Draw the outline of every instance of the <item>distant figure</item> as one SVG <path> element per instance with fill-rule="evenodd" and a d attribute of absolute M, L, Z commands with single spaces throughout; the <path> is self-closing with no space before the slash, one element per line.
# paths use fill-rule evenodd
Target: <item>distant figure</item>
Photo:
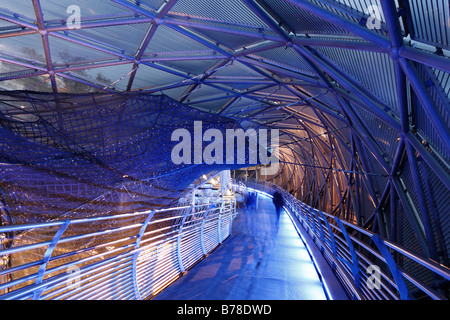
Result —
<path fill-rule="evenodd" d="M 252 206 L 255 210 L 256 209 L 257 199 L 257 193 L 250 193 L 250 191 L 247 195 L 246 202 L 246 206 L 249 210 Z"/>
<path fill-rule="evenodd" d="M 273 195 L 273 202 L 275 206 L 277 215 L 277 222 L 279 221 L 281 210 L 283 206 L 283 198 L 281 194 L 277 191 L 275 191 L 275 193 Z"/>

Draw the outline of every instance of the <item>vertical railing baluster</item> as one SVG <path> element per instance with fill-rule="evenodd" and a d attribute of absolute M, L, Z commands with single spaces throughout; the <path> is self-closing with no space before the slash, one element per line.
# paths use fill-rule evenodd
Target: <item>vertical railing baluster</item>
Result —
<path fill-rule="evenodd" d="M 315 217 L 316 215 L 313 208 L 311 207 L 309 207 L 308 210 L 308 215 L 310 216 L 311 220 L 311 225 L 313 233 L 313 240 L 314 242 L 316 237 L 317 231 L 317 229 L 315 221 Z"/>
<path fill-rule="evenodd" d="M 321 240 L 324 245 L 325 243 L 325 238 L 322 224 L 320 220 L 319 216 L 317 212 L 319 210 L 312 209 L 313 212 L 316 218 L 317 222 L 319 225 L 319 235 Z M 323 251 L 323 248 L 322 249 Z"/>
<path fill-rule="evenodd" d="M 236 209 L 236 199 L 232 199 L 230 203 L 230 217 L 229 230 L 229 234 L 233 233 L 232 232 L 232 223 L 234 218 L 234 214 Z"/>
<path fill-rule="evenodd" d="M 203 216 L 200 233 L 200 237 L 202 252 L 205 257 L 208 253 L 206 250 L 204 236 L 204 227 L 209 213 L 212 209 L 216 207 L 217 206 L 213 203 L 211 203 Z"/>
<path fill-rule="evenodd" d="M 409 300 L 409 296 L 407 287 L 401 274 L 398 270 L 397 265 L 389 250 L 377 234 L 373 234 L 371 238 L 377 246 L 380 252 L 384 257 L 389 268 L 394 278 L 399 293 L 402 300 Z"/>
<path fill-rule="evenodd" d="M 133 283 L 135 295 L 136 300 L 141 300 L 141 297 L 139 287 L 137 281 L 137 276 L 136 272 L 137 264 L 137 259 L 142 249 L 135 252 L 133 256 L 132 269 L 132 273 Z M 135 249 L 139 249 L 141 240 L 142 240 L 143 235 L 150 221 L 153 217 L 155 213 L 155 210 L 152 210 L 148 215 L 145 220 L 137 236 L 135 247 Z"/>
<path fill-rule="evenodd" d="M 224 206 L 224 201 L 222 201 L 221 206 L 219 211 L 218 222 L 218 243 L 221 244 L 222 242 L 222 235 L 221 228 L 222 218 L 222 214 Z"/>
<path fill-rule="evenodd" d="M 35 281 L 35 285 L 38 285 L 42 283 L 48 263 L 51 257 L 56 246 L 62 235 L 69 225 L 71 220 L 65 220 L 56 233 L 53 238 L 51 243 L 48 247 L 45 253 L 41 264 L 39 268 L 37 276 Z M 36 289 L 33 293 L 32 300 L 39 300 L 42 293 L 45 289 L 45 287 Z"/>
<path fill-rule="evenodd" d="M 177 257 L 179 265 L 180 272 L 183 273 L 186 271 L 182 260 L 181 251 L 181 247 L 182 233 L 185 222 L 187 218 L 192 212 L 194 210 L 194 206 L 192 204 L 183 217 L 179 229 L 179 234 L 177 238 Z"/>
<path fill-rule="evenodd" d="M 352 241 L 346 230 L 344 226 L 339 218 L 335 216 L 334 219 L 338 225 L 339 228 L 342 233 L 343 234 L 347 244 L 347 246 L 350 252 L 352 260 L 351 262 L 344 260 L 347 264 L 348 263 L 352 271 L 354 282 L 357 288 L 360 288 L 360 284 L 359 265 L 356 253 L 354 249 Z"/>
<path fill-rule="evenodd" d="M 330 224 L 326 218 L 322 211 L 319 210 L 317 211 L 322 218 L 322 219 L 325 223 L 327 227 L 329 238 L 330 236 L 330 241 L 329 241 L 331 249 L 332 249 L 333 256 L 337 257 L 336 244 L 334 236 L 334 232 L 333 232 Z"/>

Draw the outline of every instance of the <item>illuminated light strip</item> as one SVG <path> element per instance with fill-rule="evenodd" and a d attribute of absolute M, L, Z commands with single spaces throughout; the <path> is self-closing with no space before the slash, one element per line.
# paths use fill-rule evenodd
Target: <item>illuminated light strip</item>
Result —
<path fill-rule="evenodd" d="M 297 225 L 294 221 L 292 216 L 292 212 L 285 206 L 283 206 L 283 207 L 288 214 L 289 217 L 300 238 L 305 246 L 309 255 L 310 256 L 313 263 L 315 269 L 323 286 L 326 296 L 328 300 L 331 300 L 332 295 L 331 294 L 325 278 L 321 272 L 317 262 L 314 257 L 309 246 L 302 235 Z"/>

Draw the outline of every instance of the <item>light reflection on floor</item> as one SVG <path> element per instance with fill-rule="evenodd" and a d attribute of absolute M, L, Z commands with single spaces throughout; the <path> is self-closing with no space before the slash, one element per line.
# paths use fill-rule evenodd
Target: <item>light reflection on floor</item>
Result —
<path fill-rule="evenodd" d="M 275 210 L 271 198 L 259 194 L 257 209 L 240 209 L 237 217 L 233 224 L 232 235 L 217 249 L 201 262 L 154 299 L 181 300 L 316 300 L 325 300 L 326 296 L 313 264 L 291 221 L 284 211 L 281 215 L 278 225 Z"/>

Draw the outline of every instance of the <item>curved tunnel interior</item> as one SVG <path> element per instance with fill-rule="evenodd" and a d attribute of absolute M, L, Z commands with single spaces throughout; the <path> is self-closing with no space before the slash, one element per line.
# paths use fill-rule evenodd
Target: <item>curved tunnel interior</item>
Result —
<path fill-rule="evenodd" d="M 450 66 L 450 35 L 448 1 L 389 0 L 234 0 L 212 1 L 187 0 L 133 1 L 124 0 L 98 1 L 5 1 L 0 6 L 0 211 L 2 226 L 159 209 L 179 204 L 179 199 L 189 193 L 200 178 L 231 168 L 233 178 L 256 182 L 270 182 L 280 187 L 305 204 L 375 233 L 413 252 L 444 266 L 449 266 L 450 236 Z M 172 136 L 175 129 L 186 128 L 194 138 L 196 121 L 202 123 L 202 133 L 211 128 L 225 134 L 227 130 L 279 130 L 278 146 L 266 145 L 270 152 L 277 148 L 280 169 L 270 174 L 262 174 L 266 166 L 259 161 L 236 164 L 195 162 L 195 145 L 190 150 L 190 163 L 174 164 L 172 151 L 177 142 Z M 38 239 L 51 240 L 53 233 L 27 232 L 6 235 L 6 247 L 33 243 Z M 401 267 L 448 294 L 448 281 L 437 280 L 406 264 Z M 199 152 L 205 152 L 210 140 L 202 140 Z"/>

